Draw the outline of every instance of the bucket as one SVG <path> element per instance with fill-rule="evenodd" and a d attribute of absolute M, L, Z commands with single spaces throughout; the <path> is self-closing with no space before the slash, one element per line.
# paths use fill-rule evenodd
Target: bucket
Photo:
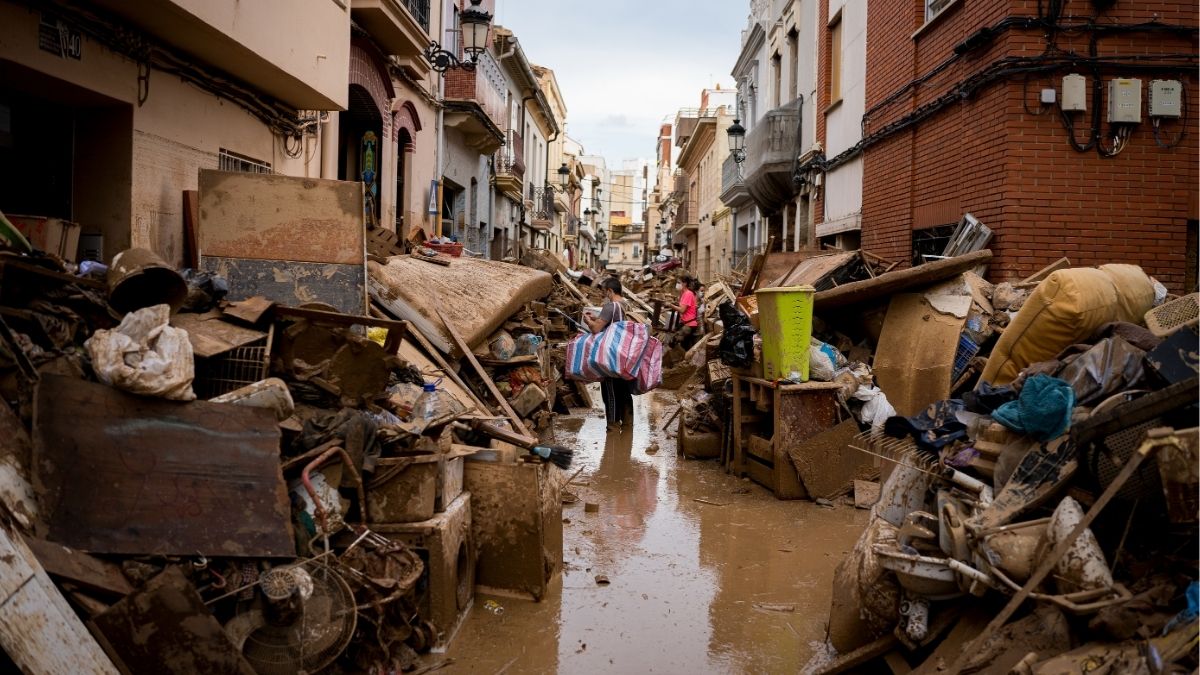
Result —
<path fill-rule="evenodd" d="M 119 312 L 124 313 L 161 304 L 169 304 L 172 314 L 179 310 L 189 294 L 187 284 L 176 270 L 148 249 L 130 248 L 117 254 L 110 265 L 107 278 L 110 305 Z"/>
<path fill-rule="evenodd" d="M 761 289 L 755 292 L 758 311 L 758 325 L 762 343 L 764 379 L 772 381 L 795 378 L 802 382 L 809 380 L 809 350 L 811 341 L 813 308 L 815 290 L 811 285 Z"/>

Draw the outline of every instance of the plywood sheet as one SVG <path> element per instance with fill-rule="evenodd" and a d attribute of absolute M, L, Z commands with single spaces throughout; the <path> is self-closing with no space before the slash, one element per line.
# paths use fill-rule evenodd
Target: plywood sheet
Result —
<path fill-rule="evenodd" d="M 129 395 L 106 386 L 48 374 L 39 383 L 34 416 L 34 480 L 47 526 L 47 539 L 87 552 L 113 554 L 203 555 L 217 557 L 291 557 L 295 555 L 288 498 L 279 463 L 280 434 L 273 413 L 265 409 L 201 402 L 181 403 Z"/>
<path fill-rule="evenodd" d="M 892 297 L 876 351 L 873 367 L 878 384 L 900 415 L 914 416 L 933 402 L 949 398 L 953 365 L 966 318 L 936 311 L 924 294 L 900 294 Z"/>
<path fill-rule="evenodd" d="M 230 289 L 227 297 L 231 300 L 243 300 L 256 296 L 263 296 L 276 303 L 291 306 L 319 303 L 330 306 L 340 312 L 361 316 L 367 315 L 366 267 L 361 263 L 351 264 L 319 263 L 206 256 L 202 259 L 202 268 L 217 273 L 228 280 Z"/>
<path fill-rule="evenodd" d="M 363 217 L 363 196 L 361 183 L 264 174 L 202 170 L 199 177 L 199 235 L 201 255 L 262 260 L 282 260 L 319 263 L 362 264 L 365 259 L 365 227 Z"/>

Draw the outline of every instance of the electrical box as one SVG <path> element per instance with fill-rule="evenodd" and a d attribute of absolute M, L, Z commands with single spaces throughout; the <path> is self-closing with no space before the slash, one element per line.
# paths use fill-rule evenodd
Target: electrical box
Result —
<path fill-rule="evenodd" d="M 1108 123 L 1141 123 L 1141 80 L 1134 78 L 1115 78 L 1109 81 L 1108 94 Z"/>
<path fill-rule="evenodd" d="M 1063 77 L 1062 86 L 1062 100 L 1059 108 L 1065 112 L 1085 112 L 1087 108 L 1086 83 L 1086 77 L 1079 74 L 1070 74 Z"/>
<path fill-rule="evenodd" d="M 1179 118 L 1182 114 L 1182 83 L 1177 80 L 1152 80 L 1149 84 L 1149 116 L 1154 117 Z"/>
<path fill-rule="evenodd" d="M 1045 88 L 1041 90 L 1040 101 L 1043 104 L 1051 105 L 1057 102 L 1057 91 L 1053 88 Z"/>

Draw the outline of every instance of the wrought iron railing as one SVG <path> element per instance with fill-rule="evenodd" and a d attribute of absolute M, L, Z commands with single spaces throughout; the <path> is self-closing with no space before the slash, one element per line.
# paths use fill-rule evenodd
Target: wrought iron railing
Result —
<path fill-rule="evenodd" d="M 495 170 L 498 175 L 512 175 L 521 181 L 524 177 L 525 165 L 523 155 L 524 149 L 522 136 L 515 130 L 510 129 L 506 136 L 506 144 L 497 151 L 495 157 Z"/>
<path fill-rule="evenodd" d="M 430 0 L 402 0 L 402 3 L 424 31 L 429 32 L 430 24 Z"/>
<path fill-rule="evenodd" d="M 553 204 L 554 196 L 554 189 L 549 186 L 531 187 L 530 195 L 533 205 L 532 211 L 530 215 L 531 220 L 535 222 L 543 221 L 548 222 L 552 221 L 554 214 L 554 208 Z"/>

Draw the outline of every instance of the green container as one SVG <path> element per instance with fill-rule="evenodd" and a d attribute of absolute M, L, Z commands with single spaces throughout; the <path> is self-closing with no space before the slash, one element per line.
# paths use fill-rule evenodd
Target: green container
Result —
<path fill-rule="evenodd" d="M 811 342 L 813 309 L 815 290 L 811 285 L 761 289 L 755 292 L 758 309 L 759 332 L 762 340 L 762 349 L 764 378 L 771 381 L 786 379 L 809 380 L 809 351 Z"/>

